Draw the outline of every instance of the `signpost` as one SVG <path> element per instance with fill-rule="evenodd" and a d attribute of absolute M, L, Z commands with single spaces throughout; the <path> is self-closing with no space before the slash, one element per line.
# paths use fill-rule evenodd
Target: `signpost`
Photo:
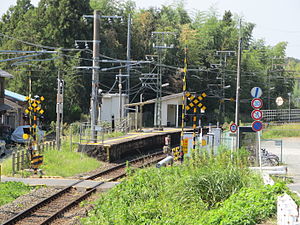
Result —
<path fill-rule="evenodd" d="M 284 102 L 282 97 L 278 97 L 277 96 L 276 101 L 277 106 L 281 106 Z"/>
<path fill-rule="evenodd" d="M 255 120 L 252 124 L 252 130 L 256 132 L 257 132 L 258 140 L 258 146 L 259 164 L 262 171 L 261 147 L 260 132 L 262 130 L 263 126 L 262 122 L 260 120 L 262 119 L 263 115 L 262 111 L 259 109 L 261 109 L 263 105 L 263 101 L 259 98 L 262 96 L 262 89 L 258 87 L 253 87 L 251 90 L 251 95 L 253 98 L 251 102 L 251 105 L 254 110 L 251 112 L 251 116 L 253 120 Z"/>
<path fill-rule="evenodd" d="M 234 133 L 237 131 L 237 125 L 234 123 L 233 122 L 230 126 L 230 130 L 233 134 Z"/>
<path fill-rule="evenodd" d="M 252 119 L 257 120 L 261 120 L 263 116 L 263 114 L 261 110 L 253 110 L 251 114 Z"/>
<path fill-rule="evenodd" d="M 263 126 L 262 122 L 260 121 L 254 121 L 252 124 L 252 128 L 254 131 L 258 131 L 257 132 L 262 130 Z"/>
<path fill-rule="evenodd" d="M 258 87 L 253 87 L 251 90 L 251 94 L 253 98 L 257 98 L 261 97 L 262 93 L 262 89 Z"/>
<path fill-rule="evenodd" d="M 254 98 L 251 102 L 251 106 L 255 109 L 259 109 L 262 108 L 263 104 L 263 103 L 262 99 L 258 98 Z"/>

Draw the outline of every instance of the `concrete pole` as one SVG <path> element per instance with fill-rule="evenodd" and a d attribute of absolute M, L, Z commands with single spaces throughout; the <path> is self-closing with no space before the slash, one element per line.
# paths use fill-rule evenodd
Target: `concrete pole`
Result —
<path fill-rule="evenodd" d="M 57 116 L 56 125 L 56 137 L 57 149 L 60 150 L 60 144 L 61 136 L 60 138 L 61 126 L 61 95 L 61 83 L 60 70 L 58 70 L 57 87 L 57 97 L 56 112 Z"/>
<path fill-rule="evenodd" d="M 143 100 L 143 94 L 140 94 L 140 130 L 142 130 L 143 125 L 142 121 L 143 123 L 143 114 L 142 110 L 143 106 L 142 104 Z"/>
<path fill-rule="evenodd" d="M 289 124 L 291 121 L 291 103 L 290 105 L 291 97 L 291 93 L 288 93 L 289 99 L 289 118 L 288 116 L 289 120 Z"/>
<path fill-rule="evenodd" d="M 97 99 L 99 83 L 99 71 L 97 67 L 99 67 L 99 61 L 98 63 L 99 58 L 100 44 L 99 46 L 100 36 L 100 15 L 99 11 L 94 10 L 94 16 L 93 41 L 93 62 L 92 81 L 92 85 L 91 106 L 91 131 L 92 135 L 91 136 L 91 140 L 92 142 L 96 142 L 96 134 L 95 127 L 97 123 L 98 109 L 98 99 Z"/>
<path fill-rule="evenodd" d="M 131 14 L 128 14 L 127 35 L 127 61 L 128 61 L 130 61 L 131 57 L 131 27 Z M 127 94 L 129 99 L 130 95 L 130 63 L 128 62 L 127 65 L 127 76 L 128 74 L 127 81 Z M 127 112 L 129 110 L 126 110 L 126 114 Z"/>
<path fill-rule="evenodd" d="M 239 110 L 240 104 L 239 106 L 240 100 L 240 75 L 241 53 L 241 45 L 242 41 L 241 34 L 241 20 L 240 18 L 240 22 L 239 29 L 240 30 L 239 37 L 238 45 L 237 66 L 237 71 L 236 88 L 236 101 L 235 118 L 235 123 L 238 127 L 236 134 L 237 135 L 236 140 L 236 149 L 238 149 L 240 145 L 240 141 L 239 122 Z"/>
<path fill-rule="evenodd" d="M 159 70 L 159 83 L 158 81 L 159 89 L 158 106 L 158 127 L 160 131 L 162 128 L 162 52 L 160 48 L 159 50 L 159 65 L 160 63 Z"/>
<path fill-rule="evenodd" d="M 121 120 L 123 116 L 122 113 L 123 115 L 122 110 L 122 81 L 121 70 L 119 73 L 119 85 L 118 83 L 119 91 L 119 120 L 121 124 Z"/>

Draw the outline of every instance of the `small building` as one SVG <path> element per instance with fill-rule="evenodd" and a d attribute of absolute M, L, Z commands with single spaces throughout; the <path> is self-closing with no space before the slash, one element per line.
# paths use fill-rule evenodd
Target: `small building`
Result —
<path fill-rule="evenodd" d="M 182 101 L 183 94 L 181 93 L 175 93 L 177 94 L 168 95 L 161 98 L 161 114 L 162 112 L 161 119 L 161 125 L 164 127 L 170 126 L 173 127 L 179 127 L 181 124 Z M 157 106 L 156 108 L 157 101 L 156 99 L 153 99 L 142 102 L 133 103 L 125 105 L 127 107 L 135 107 L 135 110 L 136 114 L 140 114 L 135 116 L 137 119 L 136 123 L 136 127 L 142 127 L 143 121 L 149 117 L 153 117 L 153 119 L 154 123 L 150 126 L 157 126 L 156 122 L 157 111 L 156 113 Z M 151 109 L 155 109 L 150 112 L 145 110 L 143 110 L 145 105 L 149 105 L 151 104 L 155 105 Z M 142 112 L 142 114 L 138 113 L 138 111 Z M 137 109 L 140 108 L 140 110 Z"/>
<path fill-rule="evenodd" d="M 2 119 L 4 125 L 8 126 L 12 129 L 14 129 L 19 126 L 24 125 L 25 125 L 25 122 L 23 118 L 24 112 L 27 106 L 26 97 L 17 93 L 7 90 L 5 90 L 4 93 L 5 97 L 4 101 L 6 105 L 10 106 L 11 108 L 7 110 Z"/>
<path fill-rule="evenodd" d="M 102 98 L 102 102 L 100 110 L 100 120 L 102 121 L 111 122 L 113 115 L 115 120 L 118 120 L 120 117 L 124 117 L 124 113 L 125 109 L 123 105 L 128 104 L 128 95 L 124 94 L 121 95 L 121 99 L 120 96 L 120 94 L 103 94 Z"/>

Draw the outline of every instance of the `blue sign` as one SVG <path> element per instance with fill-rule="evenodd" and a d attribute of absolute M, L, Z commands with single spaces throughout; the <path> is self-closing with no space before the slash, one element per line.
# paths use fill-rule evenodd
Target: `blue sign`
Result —
<path fill-rule="evenodd" d="M 252 124 L 252 128 L 254 131 L 258 131 L 262 130 L 263 126 L 263 125 L 261 121 L 254 121 Z"/>
<path fill-rule="evenodd" d="M 253 98 L 259 98 L 262 94 L 262 89 L 258 87 L 253 87 L 251 90 L 251 94 Z"/>

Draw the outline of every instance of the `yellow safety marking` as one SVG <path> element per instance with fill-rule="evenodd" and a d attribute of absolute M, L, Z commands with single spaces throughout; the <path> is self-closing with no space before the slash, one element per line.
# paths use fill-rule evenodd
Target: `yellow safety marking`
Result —
<path fill-rule="evenodd" d="M 191 101 L 193 101 L 195 98 L 195 96 L 190 96 L 189 99 Z"/>
<path fill-rule="evenodd" d="M 192 103 L 189 104 L 190 107 L 194 107 L 194 104 Z"/>
<path fill-rule="evenodd" d="M 206 93 L 202 93 L 202 96 L 205 97 L 207 96 Z"/>
<path fill-rule="evenodd" d="M 192 95 L 188 92 L 186 92 L 186 96 L 188 97 Z"/>
<path fill-rule="evenodd" d="M 199 102 L 198 107 L 202 107 L 203 105 L 204 104 L 200 103 Z"/>
<path fill-rule="evenodd" d="M 204 111 L 206 110 L 206 106 L 202 106 L 204 107 L 200 108 Z"/>
<path fill-rule="evenodd" d="M 189 110 L 191 108 L 188 106 L 186 106 L 186 110 Z"/>
<path fill-rule="evenodd" d="M 193 102 L 196 104 L 199 102 L 196 98 Z"/>
<path fill-rule="evenodd" d="M 204 99 L 200 96 L 198 96 L 198 98 L 200 101 Z"/>

